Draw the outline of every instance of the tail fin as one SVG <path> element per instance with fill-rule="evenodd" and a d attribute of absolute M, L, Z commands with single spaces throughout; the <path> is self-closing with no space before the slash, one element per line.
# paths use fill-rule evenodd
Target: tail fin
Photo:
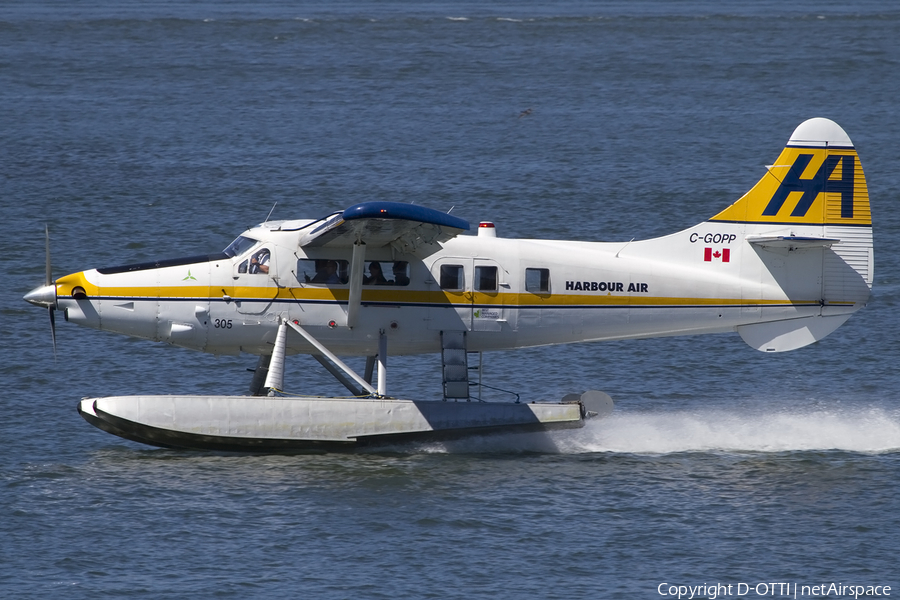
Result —
<path fill-rule="evenodd" d="M 814 118 L 806 121 L 797 127 L 775 164 L 768 167 L 768 173 L 746 194 L 734 204 L 711 219 L 717 221 L 785 225 L 808 225 L 872 227 L 867 187 L 858 156 L 852 142 L 842 128 L 832 121 L 822 118 Z"/>
<path fill-rule="evenodd" d="M 841 127 L 829 119 L 813 118 L 797 127 L 775 164 L 768 167 L 768 172 L 747 194 L 709 221 L 741 224 L 748 241 L 761 259 L 764 272 L 772 273 L 771 265 L 791 260 L 791 252 L 806 253 L 812 250 L 822 252 L 821 271 L 809 272 L 812 266 L 807 258 L 802 276 L 818 277 L 821 282 L 821 311 L 814 317 L 771 321 L 739 326 L 738 331 L 746 342 L 757 349 L 768 351 L 790 350 L 820 339 L 835 329 L 868 300 L 874 276 L 874 258 L 871 217 L 868 192 L 862 167 L 853 144 Z M 790 299 L 792 283 L 783 280 L 779 284 Z"/>

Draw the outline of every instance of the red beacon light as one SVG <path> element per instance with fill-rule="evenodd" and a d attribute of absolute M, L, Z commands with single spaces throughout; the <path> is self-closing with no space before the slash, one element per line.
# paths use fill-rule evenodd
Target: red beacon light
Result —
<path fill-rule="evenodd" d="M 497 237 L 496 232 L 495 226 L 493 222 L 485 221 L 480 222 L 477 235 L 480 237 Z"/>

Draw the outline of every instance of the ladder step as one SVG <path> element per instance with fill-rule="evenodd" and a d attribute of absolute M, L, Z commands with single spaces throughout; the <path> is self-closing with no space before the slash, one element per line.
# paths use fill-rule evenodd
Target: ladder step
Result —
<path fill-rule="evenodd" d="M 444 385 L 445 399 L 467 399 L 468 401 L 469 395 L 468 382 L 446 382 Z"/>
<path fill-rule="evenodd" d="M 466 350 L 466 332 L 462 331 L 441 331 L 442 345 L 442 349 L 457 349 Z"/>
<path fill-rule="evenodd" d="M 468 382 L 467 369 L 464 365 L 446 365 L 443 367 L 444 379 L 445 382 Z"/>
<path fill-rule="evenodd" d="M 463 365 L 467 365 L 467 357 L 464 351 L 455 349 L 447 349 L 443 351 L 443 360 L 444 364 Z"/>

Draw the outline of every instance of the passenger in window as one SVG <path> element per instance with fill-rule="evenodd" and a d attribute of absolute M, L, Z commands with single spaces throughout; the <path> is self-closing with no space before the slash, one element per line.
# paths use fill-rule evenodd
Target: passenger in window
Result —
<path fill-rule="evenodd" d="M 270 253 L 268 249 L 263 249 L 253 255 L 250 260 L 249 273 L 251 274 L 262 273 L 267 274 L 269 271 L 268 261 L 269 263 Z"/>
<path fill-rule="evenodd" d="M 402 286 L 407 286 L 410 282 L 407 272 L 408 265 L 407 261 L 395 261 L 393 264 L 393 285 Z"/>
<path fill-rule="evenodd" d="M 337 284 L 342 282 L 337 274 L 337 263 L 333 260 L 326 260 L 319 265 L 317 262 L 317 272 L 311 281 L 315 283 Z"/>
<path fill-rule="evenodd" d="M 369 276 L 364 278 L 363 283 L 367 285 L 387 285 L 388 282 L 384 276 L 380 263 L 374 261 L 369 264 Z"/>

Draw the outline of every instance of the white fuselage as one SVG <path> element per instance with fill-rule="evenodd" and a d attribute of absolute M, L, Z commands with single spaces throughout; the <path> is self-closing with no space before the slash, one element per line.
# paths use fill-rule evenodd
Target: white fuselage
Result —
<path fill-rule="evenodd" d="M 217 354 L 270 353 L 281 317 L 297 322 L 337 355 L 375 355 L 381 330 L 387 334 L 390 355 L 440 352 L 440 331 L 467 331 L 469 351 L 485 351 L 574 342 L 734 331 L 739 326 L 816 316 L 847 316 L 865 303 L 870 291 L 862 277 L 837 289 L 825 290 L 819 274 L 844 243 L 833 248 L 762 247 L 748 243 L 747 237 L 781 231 L 767 225 L 705 222 L 684 231 L 652 240 L 622 243 L 603 243 L 516 239 L 468 235 L 424 245 L 405 255 L 387 246 L 366 251 L 365 266 L 377 261 L 391 282 L 391 265 L 407 263 L 408 285 L 363 285 L 357 319 L 348 327 L 351 287 L 347 281 L 353 250 L 346 247 L 301 247 L 296 232 L 279 230 L 278 224 L 264 224 L 245 233 L 252 244 L 233 257 L 221 255 L 185 264 L 90 270 L 57 281 L 59 307 L 76 323 Z M 306 271 L 327 261 L 345 265 L 343 283 L 308 282 Z M 246 268 L 249 260 L 264 248 L 269 251 L 265 273 Z M 297 335 L 287 341 L 288 353 L 311 353 L 315 350 Z M 791 235 L 805 235 L 803 226 L 794 226 Z M 871 229 L 860 245 L 871 244 Z M 821 227 L 809 233 L 821 235 Z"/>

